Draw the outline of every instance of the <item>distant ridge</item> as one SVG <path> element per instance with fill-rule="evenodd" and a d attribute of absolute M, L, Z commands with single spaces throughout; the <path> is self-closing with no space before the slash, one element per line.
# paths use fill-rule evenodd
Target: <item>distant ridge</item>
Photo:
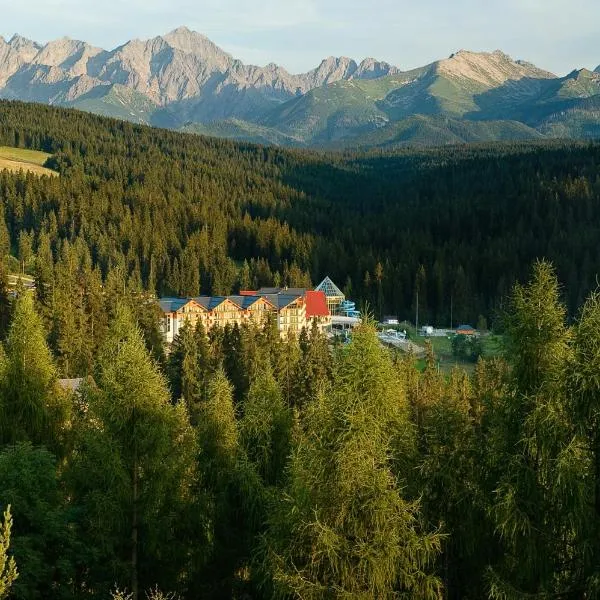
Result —
<path fill-rule="evenodd" d="M 182 26 L 164 35 L 147 40 L 131 40 L 109 51 L 66 37 L 43 45 L 15 34 L 7 41 L 0 37 L 0 98 L 17 99 L 71 107 L 147 124 L 262 143 L 320 147 L 392 147 L 410 144 L 436 144 L 549 137 L 599 137 L 599 116 L 594 98 L 600 94 L 600 65 L 595 72 L 580 70 L 561 78 L 526 61 L 516 60 L 499 50 L 479 53 L 461 50 L 440 61 L 407 72 L 376 58 L 364 58 L 360 63 L 349 57 L 328 57 L 307 73 L 293 74 L 272 62 L 264 67 L 243 64 L 205 36 Z"/>

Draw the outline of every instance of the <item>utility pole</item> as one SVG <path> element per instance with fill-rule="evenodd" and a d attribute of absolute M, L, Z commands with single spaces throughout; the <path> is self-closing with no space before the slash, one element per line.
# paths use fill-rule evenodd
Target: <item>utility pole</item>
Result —
<path fill-rule="evenodd" d="M 418 290 L 417 288 L 416 295 L 416 336 L 420 335 L 419 334 L 418 331 L 419 331 L 418 327 L 419 317 L 419 295 Z"/>

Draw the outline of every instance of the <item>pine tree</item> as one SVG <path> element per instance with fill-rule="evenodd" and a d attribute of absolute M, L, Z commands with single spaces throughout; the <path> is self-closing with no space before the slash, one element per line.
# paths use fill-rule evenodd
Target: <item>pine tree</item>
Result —
<path fill-rule="evenodd" d="M 174 402 L 184 399 L 187 404 L 188 408 L 196 403 L 198 399 L 198 387 L 197 374 L 198 362 L 196 341 L 193 328 L 187 319 L 179 330 L 173 341 L 167 364 L 167 372 Z"/>
<path fill-rule="evenodd" d="M 239 274 L 239 290 L 250 290 L 252 286 L 251 277 L 250 266 L 245 258 L 242 267 Z"/>
<path fill-rule="evenodd" d="M 504 546 L 504 556 L 490 573 L 490 593 L 493 598 L 503 598 L 508 594 L 565 594 L 572 582 L 555 576 L 572 563 L 574 524 L 578 520 L 578 507 L 586 501 L 581 496 L 583 488 L 576 483 L 584 463 L 572 443 L 572 424 L 566 394 L 567 368 L 572 359 L 571 333 L 565 325 L 566 309 L 560 301 L 558 283 L 552 267 L 546 261 L 534 264 L 532 280 L 527 286 L 516 285 L 507 317 L 507 353 L 512 369 L 507 395 L 498 406 L 489 435 L 488 449 L 492 459 L 490 468 L 499 474 L 491 512 Z"/>
<path fill-rule="evenodd" d="M 11 251 L 11 242 L 10 235 L 8 229 L 6 225 L 5 216 L 5 208 L 3 204 L 0 207 L 0 263 L 4 265 L 7 257 Z"/>
<path fill-rule="evenodd" d="M 52 291 L 54 284 L 54 261 L 51 246 L 50 236 L 45 231 L 39 235 L 35 262 L 34 272 L 36 288 L 36 295 L 39 302 L 48 309 L 50 307 Z"/>
<path fill-rule="evenodd" d="M 440 598 L 440 582 L 427 571 L 439 550 L 440 536 L 420 531 L 418 504 L 403 498 L 399 486 L 410 471 L 400 468 L 414 443 L 408 420 L 408 408 L 390 358 L 379 345 L 374 325 L 367 324 L 355 331 L 351 345 L 342 350 L 332 388 L 322 392 L 309 405 L 289 467 L 289 483 L 270 516 L 264 547 L 264 568 L 275 597 L 322 598 L 392 598 L 402 593 L 414 598 Z"/>
<path fill-rule="evenodd" d="M 84 391 L 83 410 L 78 422 L 75 454 L 70 476 L 76 497 L 90 516 L 86 535 L 99 550 L 96 563 L 89 566 L 96 581 L 103 583 L 107 590 L 115 583 L 129 582 L 134 599 L 139 595 L 138 589 L 160 583 L 168 587 L 185 576 L 189 552 L 183 541 L 185 534 L 178 529 L 191 505 L 190 491 L 195 479 L 193 461 L 196 454 L 194 438 L 184 404 L 172 405 L 166 383 L 149 355 L 140 331 L 133 323 L 129 311 L 118 306 L 114 320 L 98 355 L 95 374 L 96 387 L 89 387 Z"/>
<path fill-rule="evenodd" d="M 292 412 L 283 400 L 281 390 L 271 371 L 269 366 L 256 377 L 250 386 L 247 399 L 244 403 L 244 415 L 240 422 L 240 428 L 241 440 L 250 461 L 255 465 L 258 472 L 266 485 L 275 485 L 281 482 L 284 474 L 284 469 L 289 455 L 293 417 Z"/>
<path fill-rule="evenodd" d="M 18 256 L 21 267 L 21 273 L 24 274 L 29 271 L 30 264 L 33 257 L 33 237 L 32 232 L 28 232 L 23 230 L 19 232 L 18 247 Z"/>
<path fill-rule="evenodd" d="M 302 355 L 296 369 L 294 387 L 294 395 L 292 399 L 292 405 L 301 407 L 316 397 L 318 391 L 331 382 L 332 369 L 332 358 L 327 339 L 319 330 L 314 320 L 309 333 L 304 328 L 300 336 L 300 348 Z"/>
<path fill-rule="evenodd" d="M 234 408 L 233 389 L 223 370 L 218 370 L 209 381 L 206 401 L 201 404 L 200 415 L 197 428 L 201 449 L 199 457 L 200 473 L 207 492 L 212 500 L 211 529 L 212 551 L 205 570 L 193 587 L 197 594 L 209 598 L 233 597 L 235 588 L 246 585 L 238 576 L 250 563 L 253 544 L 258 525 L 264 518 L 263 509 L 262 486 L 255 471 L 247 461 L 240 440 L 240 434 Z"/>
<path fill-rule="evenodd" d="M 579 570 L 573 569 L 573 573 L 578 575 L 584 589 L 589 590 L 590 596 L 600 593 L 600 414 L 598 370 L 600 362 L 600 297 L 597 292 L 591 295 L 582 308 L 579 320 L 575 328 L 575 354 L 568 381 L 568 389 L 571 410 L 568 412 L 573 415 L 575 436 L 574 441 L 580 449 L 584 449 L 587 460 L 580 462 L 586 465 L 588 469 L 581 469 L 576 485 L 584 484 L 587 492 L 587 502 L 581 506 L 576 523 L 578 528 L 574 531 L 578 544 L 577 553 L 574 557 Z"/>
<path fill-rule="evenodd" d="M 302 402 L 298 396 L 297 384 L 301 360 L 302 357 L 297 336 L 290 329 L 286 340 L 282 343 L 279 351 L 271 355 L 274 363 L 274 373 L 283 395 L 284 400 L 287 406 L 292 406 L 298 401 Z"/>
<path fill-rule="evenodd" d="M 207 397 L 208 382 L 214 371 L 214 367 L 212 359 L 210 343 L 203 324 L 201 320 L 198 320 L 194 332 L 194 336 L 196 352 L 196 364 L 198 388 L 199 397 L 204 401 Z M 192 411 L 191 417 L 195 418 L 196 412 Z"/>
<path fill-rule="evenodd" d="M 9 294 L 7 273 L 3 263 L 0 260 L 0 340 L 4 340 L 9 330 L 12 312 L 12 302 Z"/>
<path fill-rule="evenodd" d="M 57 387 L 56 370 L 45 337 L 41 320 L 34 307 L 33 299 L 30 294 L 24 292 L 16 299 L 13 319 L 6 344 L 6 354 L 0 380 L 0 438 L 4 444 L 28 440 L 36 444 L 47 444 L 54 449 L 64 431 L 68 410 L 65 399 Z"/>
<path fill-rule="evenodd" d="M 19 566 L 20 576 L 13 588 L 13 594 L 15 598 L 59 600 L 71 597 L 77 576 L 77 566 L 85 562 L 85 556 L 93 554 L 93 549 L 76 539 L 75 512 L 67 501 L 57 467 L 58 460 L 43 446 L 33 446 L 29 441 L 6 447 L 0 451 L 0 488 L 2 492 L 1 504 L 11 504 L 14 508 L 15 527 L 12 533 L 11 550 Z"/>
<path fill-rule="evenodd" d="M 468 376 L 463 370 L 455 369 L 448 378 L 441 376 L 434 380 L 428 372 L 420 375 L 419 389 L 429 399 L 422 403 L 420 412 L 419 445 L 422 454 L 418 471 L 419 476 L 410 487 L 422 498 L 423 516 L 433 527 L 442 521 L 446 533 L 438 566 L 444 582 L 445 597 L 458 600 L 467 597 L 483 597 L 485 593 L 485 574 L 487 566 L 494 560 L 497 547 L 494 537 L 494 528 L 488 514 L 488 498 L 491 494 L 481 473 L 485 460 L 486 447 L 478 434 L 480 411 L 474 408 L 478 401 Z M 429 395 L 434 390 L 441 388 L 440 392 Z"/>
<path fill-rule="evenodd" d="M 9 505 L 5 510 L 3 522 L 0 526 L 0 600 L 5 600 L 9 595 L 11 586 L 15 582 L 19 575 L 17 569 L 14 559 L 8 555 L 10 545 L 12 524 L 12 518 Z"/>

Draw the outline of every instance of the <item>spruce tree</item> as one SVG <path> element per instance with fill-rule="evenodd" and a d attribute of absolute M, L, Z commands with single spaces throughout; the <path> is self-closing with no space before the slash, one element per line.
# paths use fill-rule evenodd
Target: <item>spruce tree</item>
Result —
<path fill-rule="evenodd" d="M 332 370 L 332 357 L 327 338 L 319 331 L 316 321 L 312 321 L 310 331 L 303 330 L 300 339 L 300 347 L 302 351 L 302 357 L 298 366 L 295 391 L 297 395 L 294 399 L 294 404 L 301 406 L 315 398 L 319 390 L 331 382 Z"/>
<path fill-rule="evenodd" d="M 6 343 L 6 353 L 1 371 L 0 384 L 0 438 L 4 444 L 20 441 L 30 441 L 36 444 L 46 444 L 56 449 L 59 440 L 64 433 L 68 415 L 68 408 L 65 398 L 58 388 L 54 363 L 46 341 L 41 319 L 35 309 L 32 296 L 24 291 L 15 302 L 14 316 Z"/>
<path fill-rule="evenodd" d="M 0 523 L 0 600 L 4 600 L 8 597 L 12 585 L 18 577 L 17 567 L 13 557 L 8 554 L 11 539 L 12 519 L 9 505 L 4 512 L 2 525 Z"/>
<path fill-rule="evenodd" d="M 281 482 L 290 451 L 291 433 L 293 418 L 292 412 L 284 402 L 280 388 L 271 371 L 269 366 L 257 376 L 250 386 L 247 399 L 244 403 L 244 415 L 240 422 L 240 428 L 241 440 L 249 460 L 254 464 L 258 472 L 266 485 L 275 485 Z"/>
<path fill-rule="evenodd" d="M 0 340 L 4 340 L 8 332 L 12 314 L 12 302 L 9 294 L 7 272 L 3 262 L 0 261 Z"/>
<path fill-rule="evenodd" d="M 0 206 L 0 264 L 5 265 L 6 260 L 11 251 L 11 242 L 10 235 L 8 229 L 6 225 L 5 216 L 5 207 L 3 203 Z"/>
<path fill-rule="evenodd" d="M 600 365 L 600 296 L 598 292 L 591 294 L 582 308 L 580 316 L 575 328 L 575 353 L 568 381 L 571 411 L 574 422 L 574 436 L 573 443 L 584 456 L 578 462 L 582 467 L 574 484 L 578 486 L 585 485 L 587 501 L 579 507 L 578 517 L 574 531 L 578 546 L 573 562 L 580 570 L 573 569 L 573 573 L 578 575 L 585 589 L 589 590 L 590 596 L 600 594 L 600 400 L 600 383 L 598 376 Z"/>
<path fill-rule="evenodd" d="M 84 541 L 76 539 L 75 512 L 67 501 L 59 475 L 58 460 L 45 448 L 26 442 L 4 448 L 0 453 L 0 505 L 12 504 L 15 524 L 12 534 L 11 550 L 19 566 L 20 577 L 13 587 L 14 598 L 26 600 L 60 600 L 71 597 L 76 586 L 78 566 L 85 565 L 85 556 L 93 554 L 93 550 Z"/>
<path fill-rule="evenodd" d="M 147 351 L 140 331 L 133 323 L 129 311 L 118 306 L 108 334 L 99 351 L 94 378 L 97 386 L 88 386 L 84 391 L 81 414 L 77 423 L 77 439 L 70 477 L 76 499 L 89 515 L 85 534 L 98 550 L 95 563 L 89 567 L 95 581 L 103 583 L 107 591 L 114 583 L 130 585 L 134 599 L 139 595 L 138 591 L 158 583 L 167 587 L 184 578 L 189 552 L 183 541 L 185 533 L 178 530 L 192 504 L 190 492 L 195 480 L 194 470 L 195 442 L 184 404 L 172 405 L 166 383 Z"/>
<path fill-rule="evenodd" d="M 196 341 L 193 329 L 190 322 L 186 320 L 173 341 L 167 363 L 167 372 L 174 402 L 184 399 L 190 409 L 198 399 L 198 391 L 197 370 L 198 362 Z"/>
<path fill-rule="evenodd" d="M 504 598 L 508 594 L 525 596 L 529 594 L 549 595 L 566 593 L 572 582 L 557 575 L 573 564 L 574 525 L 578 519 L 578 507 L 585 503 L 583 487 L 576 483 L 585 464 L 573 445 L 572 421 L 567 400 L 566 386 L 568 366 L 572 359 L 571 333 L 565 324 L 566 308 L 561 302 L 557 279 L 551 264 L 539 262 L 534 265 L 531 283 L 515 286 L 507 316 L 507 357 L 512 368 L 506 395 L 497 406 L 490 429 L 488 447 L 492 460 L 489 468 L 498 474 L 491 512 L 503 545 L 503 556 L 490 572 L 490 593 L 493 598 Z"/>
<path fill-rule="evenodd" d="M 196 359 L 196 363 L 198 387 L 200 398 L 207 399 L 207 390 L 209 380 L 214 371 L 214 367 L 211 354 L 211 349 L 208 336 L 201 320 L 198 320 L 194 332 L 195 347 L 197 355 Z"/>
<path fill-rule="evenodd" d="M 269 526 L 264 538 L 264 569 L 268 586 L 272 586 L 274 596 L 284 598 L 392 598 L 401 593 L 414 598 L 439 598 L 441 593 L 439 580 L 431 574 L 430 565 L 439 550 L 440 538 L 437 533 L 425 533 L 420 528 L 418 503 L 402 497 L 401 481 L 411 474 L 398 468 L 414 450 L 407 404 L 390 358 L 380 346 L 374 325 L 369 323 L 355 331 L 352 343 L 341 351 L 332 387 L 320 393 L 307 407 L 307 413 L 292 454 L 289 470 L 289 483 L 269 517 Z"/>
<path fill-rule="evenodd" d="M 249 567 L 254 541 L 258 526 L 264 519 L 261 483 L 254 468 L 247 461 L 240 439 L 240 434 L 234 406 L 233 388 L 221 368 L 210 378 L 206 399 L 201 405 L 197 430 L 200 444 L 199 467 L 206 492 L 211 500 L 211 525 L 209 537 L 212 541 L 211 553 L 206 566 L 193 588 L 202 597 L 217 598 L 234 597 L 234 590 L 243 590 L 247 584 L 239 576 Z"/>

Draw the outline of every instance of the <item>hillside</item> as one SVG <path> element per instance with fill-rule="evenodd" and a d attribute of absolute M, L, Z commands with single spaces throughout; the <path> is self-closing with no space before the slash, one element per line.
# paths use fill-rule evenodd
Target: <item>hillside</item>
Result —
<path fill-rule="evenodd" d="M 501 51 L 476 53 L 464 49 L 429 65 L 408 71 L 371 57 L 358 62 L 348 57 L 326 57 L 312 71 L 293 75 L 280 65 L 249 66 L 227 53 L 203 35 L 183 27 L 149 40 L 132 40 L 110 51 L 83 42 L 65 38 L 42 45 L 16 35 L 8 41 L 0 38 L 0 97 L 69 107 L 139 123 L 268 144 L 322 148 L 389 147 L 446 143 L 551 138 L 555 137 L 592 139 L 598 137 L 598 116 L 593 104 L 585 101 L 600 96 L 600 72 L 580 70 L 561 78 L 522 60 L 515 60 Z M 427 126 L 414 128 L 417 122 Z"/>
<path fill-rule="evenodd" d="M 114 286 L 123 276 L 134 289 L 147 288 L 163 295 L 224 294 L 279 282 L 284 285 L 308 285 L 328 275 L 354 299 L 367 302 L 379 313 L 413 316 L 415 289 L 419 289 L 421 320 L 443 325 L 450 322 L 450 298 L 455 321 L 476 322 L 480 314 L 490 319 L 515 280 L 525 279 L 532 261 L 543 256 L 555 262 L 569 308 L 573 313 L 595 284 L 600 268 L 600 145 L 569 142 L 518 142 L 340 154 L 274 148 L 155 129 L 69 110 L 5 101 L 0 103 L 0 146 L 23 146 L 53 154 L 47 164 L 62 177 L 36 178 L 4 172 L 0 174 L 0 194 L 9 242 L 4 241 L 0 220 L 0 246 L 11 247 L 13 256 L 25 251 L 28 272 L 40 275 L 43 285 L 51 285 L 53 269 L 67 258 Z M 392 148 L 407 138 L 449 142 L 480 141 L 492 135 L 500 137 L 506 125 L 473 120 L 467 130 L 461 120 L 434 115 L 412 118 L 412 131 L 394 130 L 395 139 L 386 139 L 384 128 L 371 133 L 370 143 Z M 511 136 L 526 139 L 529 132 L 515 121 Z M 263 135 L 241 122 L 231 127 L 248 128 L 248 137 Z"/>
<path fill-rule="evenodd" d="M 46 168 L 43 166 L 51 156 L 50 154 L 33 150 L 0 146 L 0 171 L 5 169 L 11 172 L 17 172 L 22 171 L 26 173 L 29 172 L 38 175 L 56 175 L 56 172 Z"/>
<path fill-rule="evenodd" d="M 191 600 L 311 598 L 448 600 L 490 598 L 491 576 L 496 598 L 584 599 L 600 579 L 598 490 L 600 331 L 600 144 L 592 142 L 516 142 L 383 151 L 332 153 L 264 146 L 147 127 L 64 108 L 0 100 L 0 147 L 7 158 L 48 164 L 60 178 L 0 169 L 0 585 L 15 598 L 26 600 L 137 600 Z M 415 328 L 405 327 L 422 358 L 383 346 L 397 337 L 379 335 L 372 319 L 366 317 L 344 344 L 330 341 L 317 327 L 302 331 L 307 305 L 278 298 L 278 319 L 268 307 L 256 322 L 246 311 L 225 309 L 226 302 L 157 302 L 157 297 L 219 295 L 267 286 L 309 287 L 329 275 L 364 312 L 418 320 L 446 329 L 464 322 L 501 331 L 436 339 L 425 348 L 414 342 Z M 451 130 L 464 137 L 463 120 L 435 113 L 410 117 L 424 136 Z M 439 360 L 443 353 L 461 361 L 449 374 Z M 260 137 L 264 132 L 238 120 L 231 127 Z M 174 334 L 167 355 L 164 332 Z"/>

